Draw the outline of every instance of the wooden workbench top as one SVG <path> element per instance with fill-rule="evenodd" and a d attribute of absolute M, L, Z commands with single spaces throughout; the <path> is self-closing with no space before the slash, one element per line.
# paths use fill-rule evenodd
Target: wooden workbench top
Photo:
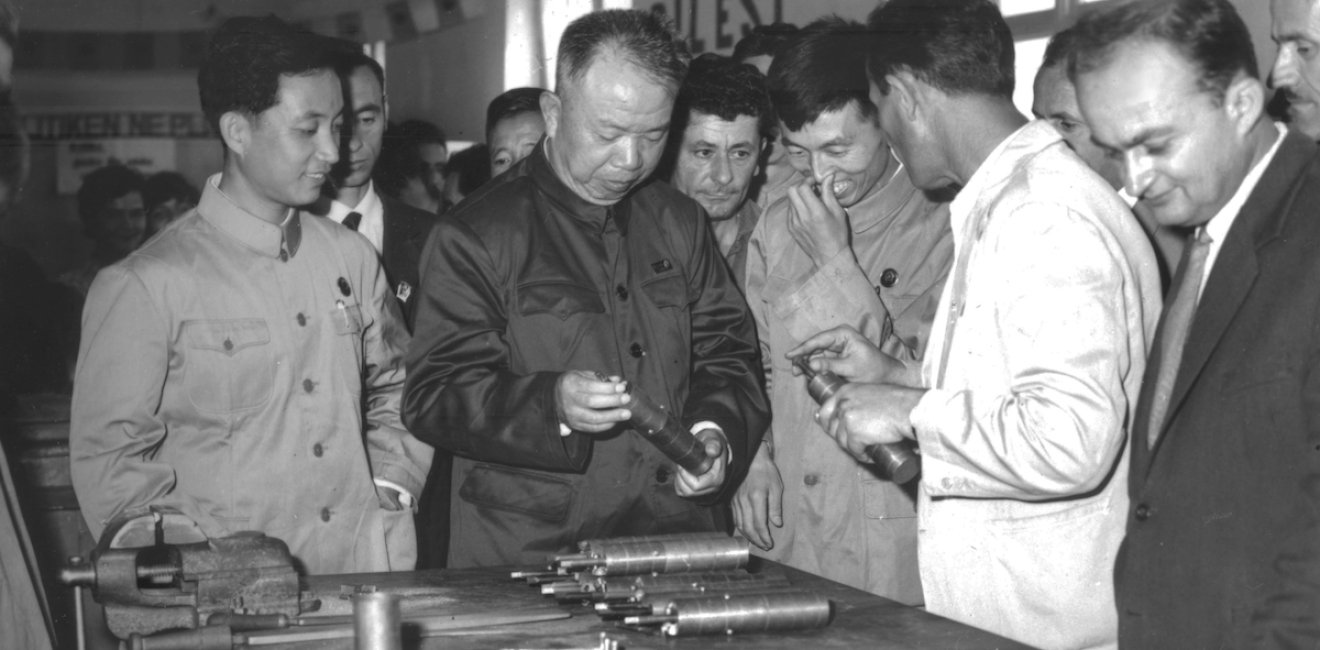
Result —
<path fill-rule="evenodd" d="M 512 568 L 426 571 L 312 577 L 306 580 L 306 588 L 322 601 L 322 614 L 351 614 L 351 603 L 341 594 L 365 585 L 402 594 L 406 614 L 409 609 L 440 609 L 451 614 L 488 614 L 511 611 L 556 609 L 573 613 L 571 618 L 559 620 L 462 631 L 442 637 L 405 641 L 405 647 L 459 649 L 542 649 L 595 648 L 603 631 L 618 641 L 622 650 L 660 649 L 755 648 L 795 650 L 834 649 L 938 649 L 957 648 L 965 650 L 1016 649 L 1028 646 L 819 577 L 765 562 L 751 570 L 783 570 L 795 588 L 824 595 L 833 601 L 833 620 L 826 628 L 790 633 L 671 638 L 625 629 L 603 621 L 587 606 L 562 607 L 538 590 L 508 577 Z M 352 641 L 322 642 L 315 644 L 287 644 L 268 648 L 352 648 Z"/>

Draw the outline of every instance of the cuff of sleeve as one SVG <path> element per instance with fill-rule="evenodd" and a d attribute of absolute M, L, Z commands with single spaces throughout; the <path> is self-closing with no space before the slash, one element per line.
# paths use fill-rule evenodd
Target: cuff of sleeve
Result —
<path fill-rule="evenodd" d="M 949 494 L 962 494 L 942 489 L 950 482 L 946 480 L 950 475 L 950 453 L 946 446 L 945 432 L 959 425 L 950 421 L 950 413 L 954 411 L 954 402 L 962 399 L 960 392 L 937 389 L 928 389 L 910 414 L 910 419 L 917 436 L 917 440 L 922 456 L 922 488 L 934 497 Z"/>
<path fill-rule="evenodd" d="M 559 435 L 562 437 L 567 437 L 572 433 L 572 429 L 567 425 L 562 422 L 558 422 L 559 430 Z"/>
<path fill-rule="evenodd" d="M 723 429 L 713 421 L 707 420 L 703 420 L 695 423 L 690 427 L 690 432 L 694 435 L 700 431 L 707 429 L 712 429 L 718 432 L 724 438 L 725 456 L 726 463 L 732 462 L 733 454 L 733 450 Z"/>
<path fill-rule="evenodd" d="M 412 493 L 400 485 L 389 480 L 381 478 L 373 478 L 375 485 L 393 490 L 398 493 L 400 504 L 405 508 L 415 511 L 416 499 Z"/>

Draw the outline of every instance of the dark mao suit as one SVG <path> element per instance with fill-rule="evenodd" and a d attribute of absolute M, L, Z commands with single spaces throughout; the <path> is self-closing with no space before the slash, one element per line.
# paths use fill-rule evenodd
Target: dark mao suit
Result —
<path fill-rule="evenodd" d="M 555 387 L 564 370 L 586 370 L 621 376 L 679 416 L 683 429 L 707 420 L 723 428 L 734 456 L 720 496 L 736 485 L 765 429 L 768 411 L 759 377 L 758 352 L 751 313 L 723 262 L 699 205 L 662 182 L 645 183 L 611 207 L 588 204 L 561 182 L 548 163 L 543 145 L 438 222 L 424 250 L 422 294 L 407 364 L 406 423 L 420 438 L 455 453 L 449 565 L 543 564 L 548 554 L 573 550 L 577 540 L 594 537 L 715 529 L 711 498 L 694 501 L 674 495 L 672 463 L 634 432 L 619 427 L 608 435 L 560 434 Z"/>
<path fill-rule="evenodd" d="M 1320 416 L 1320 161 L 1315 144 L 1290 132 L 1232 225 L 1208 278 L 1191 326 L 1163 430 L 1151 450 L 1146 429 L 1159 364 L 1148 365 L 1133 434 L 1128 531 L 1115 568 L 1121 649 L 1292 647 L 1315 648 L 1320 641 Z M 1150 359 L 1160 359 L 1158 343 Z"/>

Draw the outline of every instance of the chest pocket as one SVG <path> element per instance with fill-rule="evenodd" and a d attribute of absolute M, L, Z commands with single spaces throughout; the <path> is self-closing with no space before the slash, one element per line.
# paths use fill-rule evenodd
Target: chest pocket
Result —
<path fill-rule="evenodd" d="M 363 318 L 360 305 L 356 304 L 344 304 L 332 309 L 328 316 L 336 334 L 341 335 L 360 335 L 364 328 Z"/>
<path fill-rule="evenodd" d="M 642 283 L 642 289 L 650 299 L 657 307 L 683 309 L 688 305 L 687 294 L 687 287 L 683 276 L 676 272 L 647 280 Z"/>
<path fill-rule="evenodd" d="M 565 281 L 554 281 L 522 285 L 518 288 L 518 309 L 522 316 L 549 315 L 563 321 L 576 314 L 585 313 L 605 313 L 604 305 L 598 293 L 593 289 Z"/>
<path fill-rule="evenodd" d="M 184 383 L 190 402 L 201 412 L 227 414 L 265 406 L 271 398 L 275 360 L 271 351 L 269 330 L 265 319 L 187 320 L 182 325 L 182 338 L 187 351 L 184 372 Z"/>

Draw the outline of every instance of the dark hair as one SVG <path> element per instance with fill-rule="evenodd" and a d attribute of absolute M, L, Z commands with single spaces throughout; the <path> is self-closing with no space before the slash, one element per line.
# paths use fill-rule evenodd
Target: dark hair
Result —
<path fill-rule="evenodd" d="M 161 171 L 145 179 L 142 186 L 142 194 L 145 209 L 149 212 L 158 206 L 172 199 L 188 204 L 195 205 L 199 202 L 200 196 L 199 190 L 195 187 L 181 174 L 171 171 Z"/>
<path fill-rule="evenodd" d="M 655 81 L 677 89 L 687 71 L 689 56 L 686 46 L 663 17 L 648 11 L 616 9 L 592 12 L 573 21 L 564 31 L 558 48 L 556 82 L 557 91 L 568 80 L 579 80 L 602 50 L 610 46 L 616 47 L 621 54 L 640 68 Z"/>
<path fill-rule="evenodd" d="M 446 145 L 445 135 L 439 127 L 429 122 L 413 119 L 399 124 L 389 123 L 382 139 L 382 149 L 372 175 L 377 190 L 385 195 L 397 198 L 409 179 L 421 176 L 423 163 L 419 151 L 419 146 L 423 144 L 437 144 Z"/>
<path fill-rule="evenodd" d="M 77 194 L 77 205 L 80 218 L 86 223 L 92 221 L 110 202 L 134 192 L 142 194 L 145 182 L 141 174 L 125 166 L 113 163 L 93 171 L 85 176 Z"/>
<path fill-rule="evenodd" d="M 375 76 L 383 93 L 385 89 L 385 77 L 384 70 L 380 63 L 365 53 L 359 43 L 342 39 L 332 39 L 336 52 L 336 71 L 342 77 L 346 77 L 359 68 L 365 67 Z"/>
<path fill-rule="evenodd" d="M 834 16 L 813 22 L 801 30 L 800 37 L 775 57 L 769 70 L 767 84 L 771 101 L 779 120 L 791 131 L 797 131 L 805 124 L 815 121 L 822 113 L 840 110 L 854 102 L 864 117 L 875 119 L 878 113 L 876 108 L 870 101 L 864 58 L 866 38 L 865 28 L 859 23 Z"/>
<path fill-rule="evenodd" d="M 493 99 L 488 105 L 486 113 L 485 130 L 487 142 L 491 140 L 491 134 L 494 128 L 501 120 L 529 112 L 540 113 L 540 98 L 546 89 L 531 87 L 521 87 L 505 91 Z"/>
<path fill-rule="evenodd" d="M 706 53 L 693 60 L 686 78 L 676 98 L 670 132 L 675 141 L 680 141 L 693 111 L 731 121 L 743 114 L 758 120 L 758 133 L 767 137 L 773 128 L 773 114 L 767 92 L 765 78 L 754 66 L 712 53 Z"/>
<path fill-rule="evenodd" d="M 1014 43 L 1010 29 L 996 6 L 989 0 L 892 0 L 871 12 L 868 25 L 872 31 L 867 56 L 868 75 L 884 94 L 890 90 L 885 76 L 901 69 L 910 72 L 919 80 L 947 94 L 982 94 L 1011 99 L 1014 87 Z"/>
<path fill-rule="evenodd" d="M 790 23 L 778 22 L 768 25 L 759 25 L 755 27 L 745 36 L 737 42 L 732 53 L 732 58 L 741 62 L 757 56 L 768 55 L 773 59 L 798 36 L 800 29 L 795 25 Z"/>
<path fill-rule="evenodd" d="M 490 153 L 486 144 L 476 144 L 452 155 L 447 162 L 446 170 L 447 174 L 458 174 L 458 191 L 465 196 L 475 191 L 491 179 L 490 166 Z"/>
<path fill-rule="evenodd" d="M 1052 68 L 1059 65 L 1066 65 L 1071 58 L 1077 46 L 1077 32 L 1075 26 L 1055 33 L 1048 42 L 1045 50 L 1040 69 Z"/>
<path fill-rule="evenodd" d="M 239 111 L 256 116 L 278 103 L 279 80 L 282 75 L 304 75 L 335 68 L 335 48 L 328 38 L 298 30 L 273 15 L 263 17 L 238 17 L 227 19 L 212 36 L 198 75 L 198 82 L 201 106 L 212 129 L 219 134 L 219 120 L 226 112 Z"/>
<path fill-rule="evenodd" d="M 1198 87 L 1211 95 L 1216 102 L 1221 101 L 1227 88 L 1240 73 L 1258 79 L 1257 63 L 1249 31 L 1232 5 L 1226 0 L 1165 0 L 1127 4 L 1085 15 L 1073 29 L 1077 32 L 1077 43 L 1069 64 L 1069 76 L 1075 79 L 1078 74 L 1096 70 L 1108 62 L 1120 42 L 1134 40 L 1166 43 L 1199 69 Z"/>

